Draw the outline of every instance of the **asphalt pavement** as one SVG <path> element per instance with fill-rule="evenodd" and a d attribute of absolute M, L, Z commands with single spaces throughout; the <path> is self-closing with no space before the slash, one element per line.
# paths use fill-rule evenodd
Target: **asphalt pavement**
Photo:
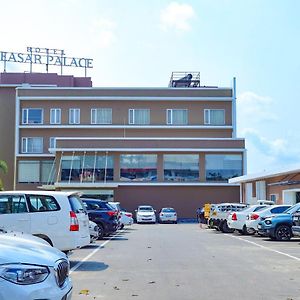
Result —
<path fill-rule="evenodd" d="M 192 300 L 196 299 L 211 300 L 231 299 L 256 300 L 293 300 L 300 299 L 300 239 L 295 239 L 290 242 L 276 242 L 252 236 L 240 236 L 236 234 L 223 234 L 210 229 L 200 228 L 199 224 L 170 224 L 140 225 L 134 224 L 110 239 L 99 241 L 83 249 L 76 250 L 70 258 L 72 267 L 71 276 L 74 284 L 73 299 L 99 299 L 116 300 L 120 299 L 165 300 Z"/>

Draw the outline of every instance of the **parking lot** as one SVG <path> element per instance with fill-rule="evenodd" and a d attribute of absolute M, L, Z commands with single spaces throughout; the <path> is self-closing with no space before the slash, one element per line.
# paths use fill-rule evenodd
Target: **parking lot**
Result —
<path fill-rule="evenodd" d="M 140 225 L 134 224 L 113 236 L 76 251 L 71 256 L 71 276 L 74 284 L 73 299 L 211 299 L 280 299 L 289 300 L 300 299 L 299 275 L 300 271 L 300 239 L 293 239 L 289 242 L 275 242 L 265 238 L 250 236 L 241 236 L 237 234 L 223 234 L 212 229 L 202 228 L 197 224 L 170 224 Z"/>

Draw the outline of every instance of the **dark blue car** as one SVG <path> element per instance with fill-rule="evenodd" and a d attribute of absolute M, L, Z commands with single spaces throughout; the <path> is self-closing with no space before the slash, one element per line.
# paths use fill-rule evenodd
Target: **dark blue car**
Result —
<path fill-rule="evenodd" d="M 263 220 L 259 222 L 258 227 L 258 232 L 260 235 L 269 236 L 272 240 L 286 241 L 290 240 L 293 235 L 292 232 L 293 221 L 293 217 L 295 214 L 300 212 L 300 203 L 298 203 L 288 209 L 283 213 L 269 216 L 264 218 Z"/>
<path fill-rule="evenodd" d="M 99 239 L 102 239 L 103 237 L 113 233 L 118 229 L 119 225 L 117 212 L 105 201 L 94 199 L 81 198 L 81 199 L 85 206 L 88 213 L 89 220 L 93 221 L 94 222 L 98 225 L 99 229 Z"/>

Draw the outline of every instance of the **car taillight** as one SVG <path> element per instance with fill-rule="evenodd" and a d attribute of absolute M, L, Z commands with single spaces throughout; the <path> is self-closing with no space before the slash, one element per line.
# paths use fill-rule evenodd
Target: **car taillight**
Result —
<path fill-rule="evenodd" d="M 253 220 L 255 220 L 259 218 L 259 215 L 257 214 L 253 214 L 255 213 L 251 214 L 251 215 L 250 219 Z"/>
<path fill-rule="evenodd" d="M 237 221 L 237 217 L 236 213 L 233 213 L 232 218 L 233 221 Z"/>
<path fill-rule="evenodd" d="M 117 216 L 117 212 L 115 211 L 107 211 L 107 214 L 110 216 Z"/>
<path fill-rule="evenodd" d="M 125 213 L 125 217 L 126 216 L 131 218 L 132 216 L 132 214 L 130 213 Z"/>
<path fill-rule="evenodd" d="M 70 231 L 79 231 L 79 224 L 78 219 L 75 213 L 76 212 L 70 211 Z"/>

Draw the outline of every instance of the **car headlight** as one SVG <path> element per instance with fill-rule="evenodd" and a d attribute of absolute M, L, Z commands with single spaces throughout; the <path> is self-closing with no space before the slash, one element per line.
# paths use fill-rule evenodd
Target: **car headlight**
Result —
<path fill-rule="evenodd" d="M 49 269 L 46 267 L 36 265 L 14 264 L 9 264 L 5 265 L 1 265 L 0 268 L 0 277 L 9 281 L 16 284 L 25 285 L 33 284 L 42 282 L 43 281 L 48 277 L 49 273 Z"/>
<path fill-rule="evenodd" d="M 272 221 L 270 220 L 265 220 L 265 224 L 268 225 L 272 224 Z"/>

